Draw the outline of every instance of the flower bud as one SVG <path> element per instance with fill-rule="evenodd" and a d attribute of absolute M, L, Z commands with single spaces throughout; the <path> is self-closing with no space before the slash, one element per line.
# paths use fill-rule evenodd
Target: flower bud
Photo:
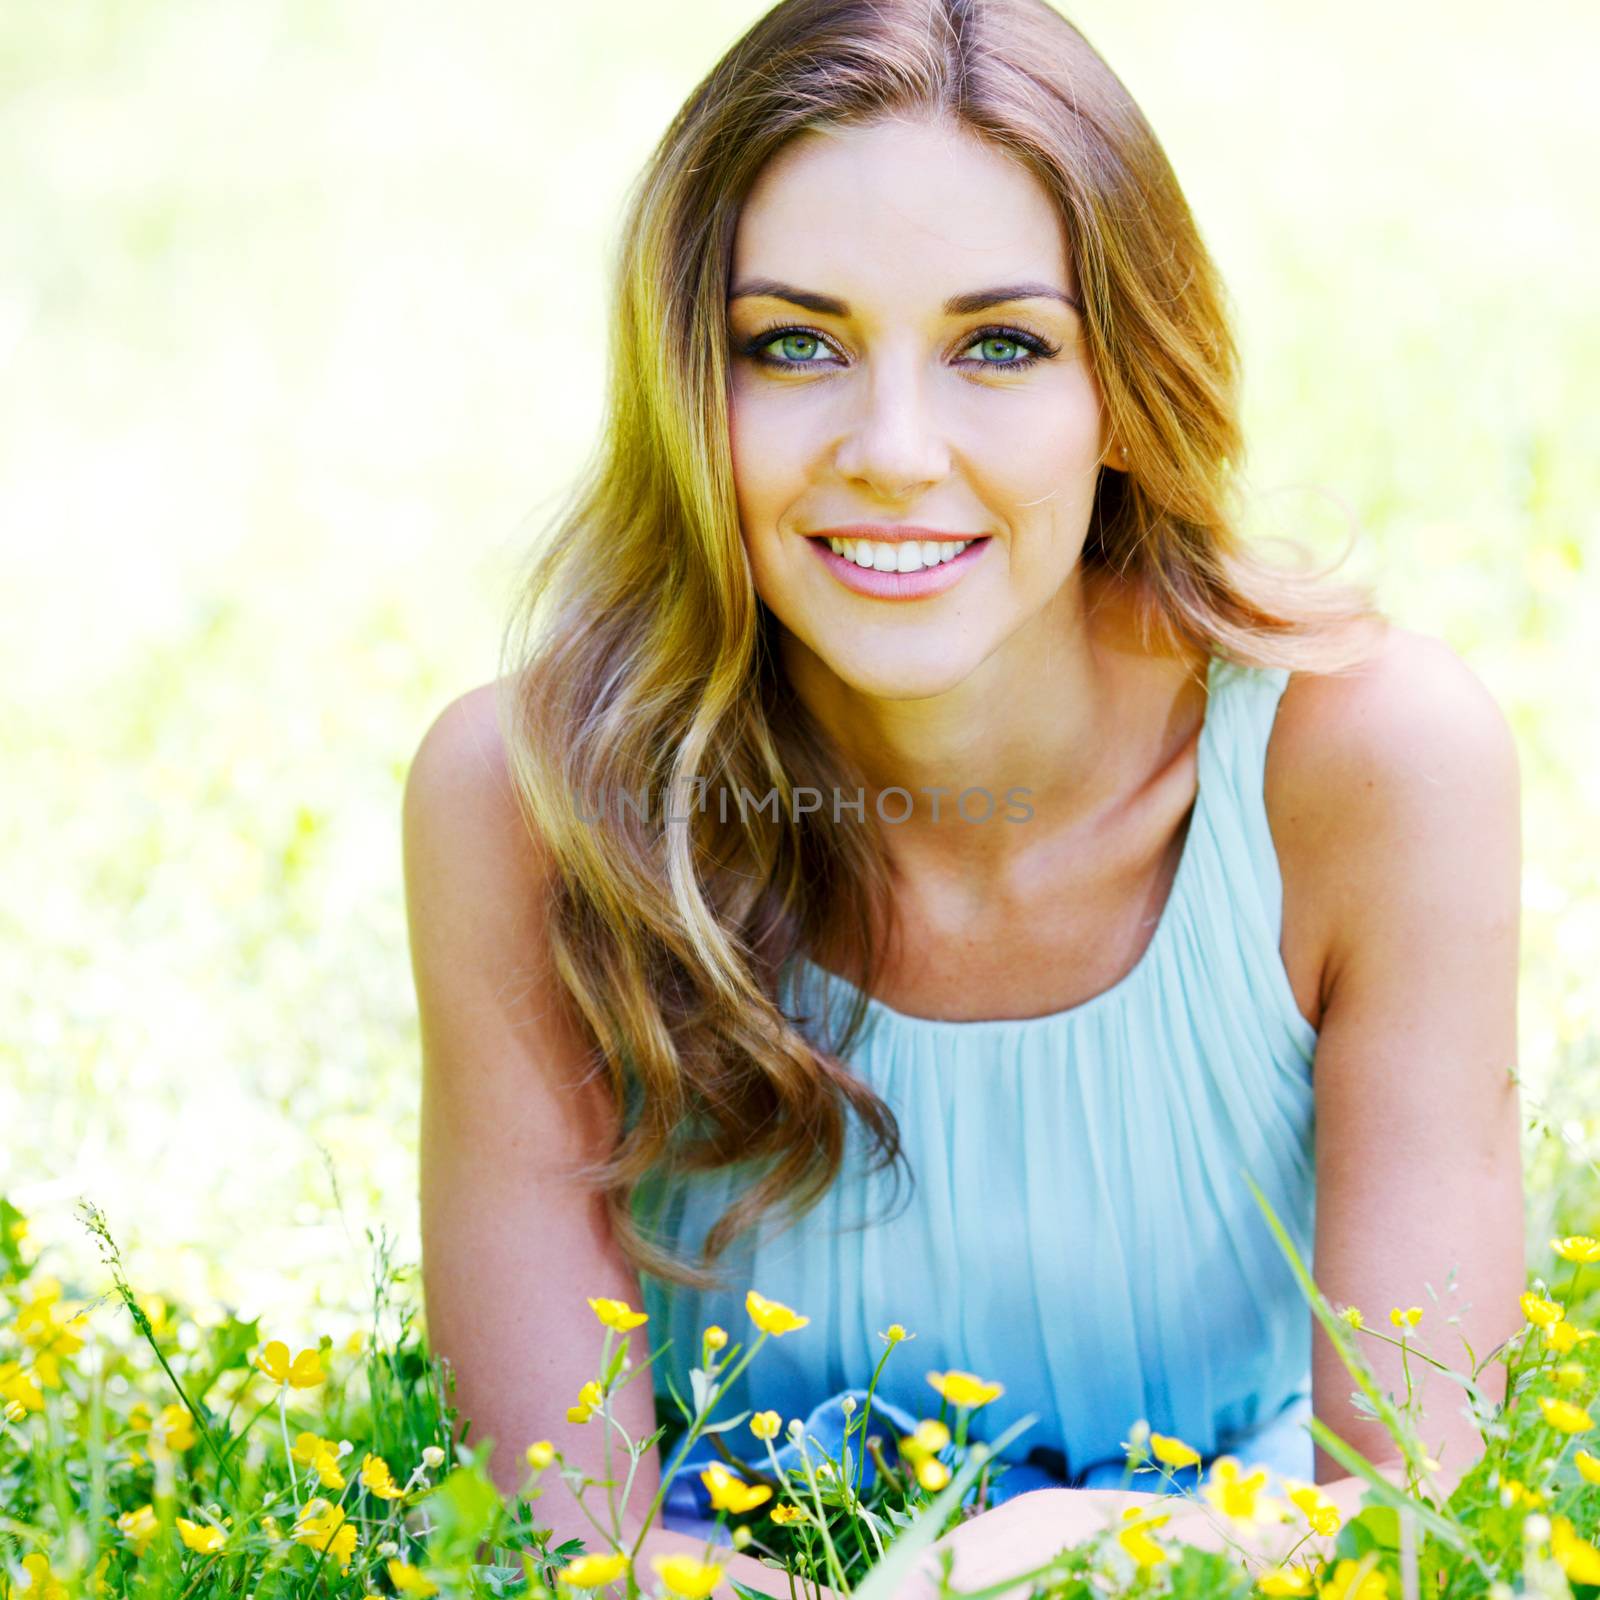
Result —
<path fill-rule="evenodd" d="M 421 1453 L 424 1466 L 430 1470 L 436 1470 L 443 1465 L 446 1458 L 446 1452 L 440 1447 L 436 1445 L 427 1445 Z"/>

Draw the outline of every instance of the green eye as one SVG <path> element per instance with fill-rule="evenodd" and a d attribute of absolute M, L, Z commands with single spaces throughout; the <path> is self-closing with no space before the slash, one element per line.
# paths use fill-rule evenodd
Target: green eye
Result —
<path fill-rule="evenodd" d="M 790 326 L 775 326 L 759 332 L 742 346 L 741 353 L 758 364 L 774 370 L 796 370 L 825 364 L 814 358 L 819 348 L 831 348 L 823 335 L 812 330 Z M 993 355 L 995 346 L 1027 352 L 1012 359 L 982 359 L 965 364 L 1011 372 L 1030 368 L 1043 359 L 1049 359 L 1058 353 L 1058 349 L 1042 339 L 1018 329 L 996 327 L 980 330 L 967 347 L 986 346 Z M 790 347 L 788 355 L 775 357 L 767 353 L 773 345 L 785 344 Z"/>

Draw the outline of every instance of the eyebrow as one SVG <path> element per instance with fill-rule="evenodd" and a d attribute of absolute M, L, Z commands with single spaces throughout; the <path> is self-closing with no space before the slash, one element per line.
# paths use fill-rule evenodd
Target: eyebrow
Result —
<path fill-rule="evenodd" d="M 1076 298 L 1049 284 L 1033 282 L 1021 282 L 954 295 L 945 301 L 942 312 L 947 316 L 959 316 L 983 311 L 994 306 L 1035 298 L 1048 298 L 1064 303 L 1081 313 L 1081 306 Z M 766 278 L 756 278 L 733 288 L 729 295 L 729 302 L 744 298 L 759 297 L 782 300 L 818 314 L 847 318 L 852 314 L 847 304 L 835 298 Z"/>

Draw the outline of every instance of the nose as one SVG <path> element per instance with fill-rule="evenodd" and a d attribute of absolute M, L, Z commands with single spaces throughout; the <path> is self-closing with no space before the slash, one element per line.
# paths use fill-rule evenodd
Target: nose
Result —
<path fill-rule="evenodd" d="M 902 500 L 942 481 L 949 472 L 949 447 L 920 362 L 909 352 L 893 360 L 882 360 L 863 368 L 860 380 L 847 386 L 849 415 L 835 455 L 835 465 L 841 477 L 885 500 Z"/>

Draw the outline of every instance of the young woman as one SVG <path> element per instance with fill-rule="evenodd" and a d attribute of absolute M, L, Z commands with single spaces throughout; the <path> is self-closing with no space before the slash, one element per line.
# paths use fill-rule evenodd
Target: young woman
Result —
<path fill-rule="evenodd" d="M 1388 1330 L 1391 1306 L 1422 1306 L 1413 1344 L 1454 1366 L 1514 1332 L 1524 1280 L 1515 1066 L 1520 847 L 1518 762 L 1506 721 L 1477 679 L 1443 643 L 1388 625 L 1365 592 L 1243 544 L 1237 361 L 1219 280 L 1159 143 L 1121 83 L 1077 31 L 1040 0 L 783 0 L 729 50 L 672 121 L 631 199 L 618 260 L 603 448 L 537 557 L 498 679 L 454 702 L 424 737 L 405 795 L 408 906 L 424 1049 L 422 1200 L 429 1332 L 508 1489 L 536 1437 L 603 1478 L 601 1431 L 565 1420 L 599 1348 L 589 1295 L 648 1309 L 631 1349 L 684 1396 L 709 1323 L 747 1341 L 749 1287 L 812 1319 L 766 1346 L 727 1402 L 825 1422 L 866 1385 L 894 1321 L 917 1339 L 890 1354 L 877 1399 L 912 1418 L 939 1411 L 927 1374 L 958 1368 L 1005 1387 L 973 1420 L 983 1438 L 1032 1413 L 995 1495 L 1074 1494 L 1119 1482 L 1134 1423 L 1306 1478 L 1359 1490 L 1308 1438 L 1310 1410 L 1378 1462 L 1394 1456 L 1306 1305 L 1245 1178 L 1257 1184 L 1332 1300 Z M 1451 1481 L 1482 1449 L 1458 1388 L 1426 1390 L 1428 1445 Z M 652 1392 L 633 1382 L 614 1401 L 632 1437 L 655 1427 Z M 557 1486 L 540 1509 L 562 1534 L 597 1535 Z M 707 1510 L 687 1472 L 670 1543 Z M 626 1514 L 635 1528 L 660 1481 L 647 1461 Z M 1403 1395 L 1399 1351 L 1372 1343 L 1378 1375 Z"/>

